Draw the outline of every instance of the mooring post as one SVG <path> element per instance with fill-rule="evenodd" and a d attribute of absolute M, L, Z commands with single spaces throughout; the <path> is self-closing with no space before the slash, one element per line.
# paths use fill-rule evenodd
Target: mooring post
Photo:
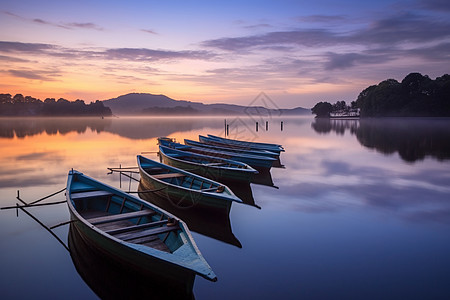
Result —
<path fill-rule="evenodd" d="M 224 123 L 225 136 L 227 136 L 227 123 L 225 118 Z"/>
<path fill-rule="evenodd" d="M 281 131 L 283 131 L 283 121 L 281 121 Z"/>
<path fill-rule="evenodd" d="M 121 175 L 122 175 L 121 171 L 119 171 L 119 186 L 121 189 Z M 119 169 L 121 169 L 121 164 L 119 164 Z"/>
<path fill-rule="evenodd" d="M 258 122 L 256 122 L 256 132 L 258 132 Z"/>
<path fill-rule="evenodd" d="M 226 127 L 226 134 L 228 137 L 229 133 L 229 124 L 227 124 Z"/>
<path fill-rule="evenodd" d="M 268 121 L 266 121 L 266 131 L 268 131 Z"/>

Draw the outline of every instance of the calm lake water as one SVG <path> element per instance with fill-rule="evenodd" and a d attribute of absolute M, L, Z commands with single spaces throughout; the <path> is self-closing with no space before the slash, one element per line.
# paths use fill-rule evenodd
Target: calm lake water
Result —
<path fill-rule="evenodd" d="M 195 299 L 450 299 L 450 119 L 401 119 L 317 121 L 310 117 L 266 118 L 258 120 L 261 127 L 255 132 L 255 120 L 250 118 L 228 118 L 230 137 L 283 144 L 287 151 L 280 156 L 285 168 L 272 168 L 270 175 L 246 191 L 254 205 L 233 204 L 227 223 L 193 224 L 193 236 L 200 250 L 218 277 L 218 282 L 212 283 L 198 276 L 194 282 Z M 181 141 L 185 138 L 197 140 L 199 134 L 224 135 L 224 118 L 197 118 L 31 119 L 0 119 L 0 207 L 15 205 L 18 189 L 23 200 L 31 202 L 65 187 L 68 171 L 73 168 L 106 183 L 127 190 L 137 190 L 137 184 L 115 173 L 108 175 L 107 167 L 136 166 L 136 154 L 157 151 L 156 137 L 169 136 Z M 0 215 L 0 293 L 2 299 L 94 299 L 104 291 L 133 289 L 133 284 L 125 280 L 114 280 L 107 267 L 81 272 L 79 257 L 72 258 L 68 251 L 42 227 L 22 212 L 16 217 L 16 210 L 1 210 Z M 69 212 L 65 204 L 28 209 L 49 227 L 69 220 Z M 66 244 L 69 236 L 69 225 L 53 230 Z M 64 194 L 59 194 L 46 202 L 64 200 Z M 149 158 L 158 159 L 155 153 L 146 153 Z"/>

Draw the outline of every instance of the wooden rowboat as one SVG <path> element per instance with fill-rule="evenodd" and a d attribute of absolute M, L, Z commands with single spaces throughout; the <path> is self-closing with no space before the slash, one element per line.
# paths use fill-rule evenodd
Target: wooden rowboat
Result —
<path fill-rule="evenodd" d="M 228 187 L 220 183 L 184 170 L 163 164 L 138 155 L 137 157 L 140 176 L 141 178 L 141 185 L 148 190 L 154 190 L 156 194 L 164 198 L 181 208 L 198 207 L 203 207 L 211 210 L 215 208 L 221 210 L 230 211 L 232 202 L 242 203 L 242 200 L 237 197 Z"/>
<path fill-rule="evenodd" d="M 242 162 L 254 168 L 260 168 L 269 169 L 277 162 L 276 158 L 245 154 L 236 153 L 232 152 L 224 151 L 193 146 L 180 144 L 167 140 L 167 138 L 162 139 L 158 138 L 159 144 L 165 146 L 176 149 L 210 156 Z"/>
<path fill-rule="evenodd" d="M 134 196 L 102 183 L 79 172 L 71 170 L 68 176 L 66 196 L 73 226 L 87 242 L 103 252 L 133 267 L 158 273 L 161 277 L 188 283 L 188 287 L 193 285 L 196 274 L 212 281 L 217 281 L 216 276 L 199 251 L 185 223 L 171 214 L 153 205 Z"/>
<path fill-rule="evenodd" d="M 187 139 L 184 140 L 184 144 L 198 147 L 202 147 L 210 149 L 214 149 L 224 151 L 232 152 L 240 154 L 245 154 L 261 156 L 265 156 L 274 158 L 278 158 L 280 155 L 279 153 L 271 152 L 272 151 L 263 150 L 245 149 L 241 147 L 232 146 L 228 145 L 224 145 L 223 143 L 215 143 L 214 140 L 204 136 L 199 135 L 200 142 L 195 141 Z"/>
<path fill-rule="evenodd" d="M 187 170 L 198 175 L 212 179 L 220 182 L 225 181 L 239 181 L 250 182 L 254 176 L 259 172 L 244 163 L 195 153 L 174 149 L 160 145 L 159 150 L 161 161 L 165 164 L 182 169 Z"/>
<path fill-rule="evenodd" d="M 283 147 L 281 145 L 268 143 L 255 142 L 251 142 L 231 139 L 224 138 L 208 134 L 209 138 L 214 140 L 217 143 L 219 143 L 230 146 L 236 146 L 241 147 L 246 149 L 265 150 L 278 153 L 283 152 L 285 151 Z"/>

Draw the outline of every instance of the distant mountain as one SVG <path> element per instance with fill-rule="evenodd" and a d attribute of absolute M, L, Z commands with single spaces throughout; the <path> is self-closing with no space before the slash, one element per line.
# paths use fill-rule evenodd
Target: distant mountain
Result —
<path fill-rule="evenodd" d="M 194 102 L 182 100 L 175 100 L 163 95 L 158 95 L 143 93 L 132 93 L 102 101 L 104 105 L 112 110 L 113 114 L 120 115 L 256 115 L 298 115 L 311 114 L 310 110 L 299 107 L 292 109 L 269 109 L 259 106 L 243 106 L 228 104 L 205 104 L 198 102 Z"/>

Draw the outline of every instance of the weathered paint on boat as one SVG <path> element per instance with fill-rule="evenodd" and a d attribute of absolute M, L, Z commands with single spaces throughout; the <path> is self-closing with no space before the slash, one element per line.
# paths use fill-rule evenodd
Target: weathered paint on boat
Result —
<path fill-rule="evenodd" d="M 179 207 L 183 207 L 187 208 L 196 206 L 205 207 L 212 209 L 216 208 L 220 210 L 226 209 L 226 211 L 230 211 L 232 202 L 243 203 L 227 186 L 220 183 L 184 170 L 163 164 L 138 155 L 137 158 L 141 180 L 141 184 L 148 190 L 154 190 L 156 194 L 166 199 Z"/>
<path fill-rule="evenodd" d="M 250 182 L 258 171 L 244 163 L 210 156 L 179 150 L 160 145 L 159 148 L 161 161 L 165 164 L 178 168 L 183 169 L 195 174 L 212 179 L 219 182 L 226 181 L 239 181 Z"/>
<path fill-rule="evenodd" d="M 171 214 L 149 203 L 115 188 L 102 183 L 76 171 L 69 171 L 66 196 L 73 226 L 87 242 L 115 258 L 138 268 L 159 272 L 163 278 L 181 281 L 185 280 L 194 282 L 195 273 L 211 281 L 217 281 L 216 276 L 199 251 L 185 223 Z M 126 226 L 116 223 L 120 220 L 122 222 L 127 220 Z M 108 229 L 103 226 L 116 225 Z M 151 243 L 144 239 L 152 238 Z M 161 251 L 162 246 L 167 249 Z M 158 244 L 158 249 L 154 245 Z"/>

